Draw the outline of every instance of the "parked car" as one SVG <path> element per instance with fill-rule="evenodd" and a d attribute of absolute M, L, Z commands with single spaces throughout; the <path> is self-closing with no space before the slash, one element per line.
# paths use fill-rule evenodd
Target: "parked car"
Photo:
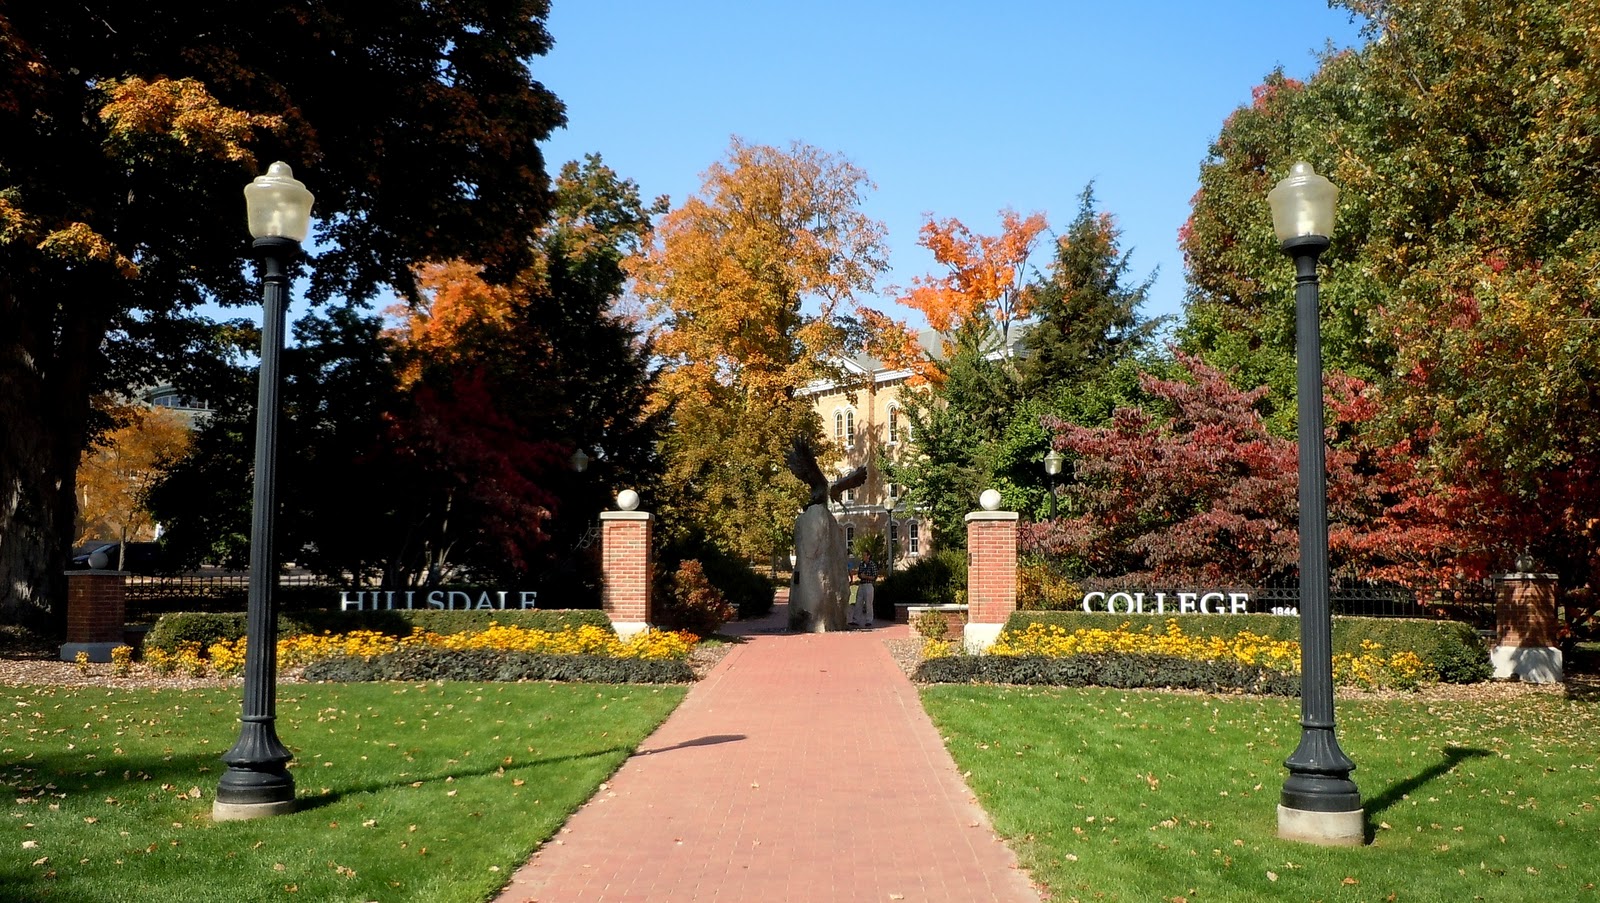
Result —
<path fill-rule="evenodd" d="M 122 569 L 130 573 L 143 574 L 157 574 L 167 570 L 160 545 L 156 542 L 128 542 L 122 560 Z M 103 552 L 107 558 L 103 569 L 114 570 L 118 568 L 120 543 L 113 541 L 103 541 L 76 548 L 69 564 L 69 569 L 89 569 L 91 555 Z"/>

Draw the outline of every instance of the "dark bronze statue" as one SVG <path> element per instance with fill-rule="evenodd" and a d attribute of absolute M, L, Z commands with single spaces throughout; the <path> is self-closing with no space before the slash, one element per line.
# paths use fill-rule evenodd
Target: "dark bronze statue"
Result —
<path fill-rule="evenodd" d="M 796 439 L 786 454 L 786 463 L 791 472 L 812 490 L 807 506 L 825 504 L 831 498 L 836 503 L 845 491 L 859 487 L 865 483 L 868 469 L 864 466 L 858 466 L 847 474 L 830 483 L 817 462 L 814 453 L 808 444 Z"/>

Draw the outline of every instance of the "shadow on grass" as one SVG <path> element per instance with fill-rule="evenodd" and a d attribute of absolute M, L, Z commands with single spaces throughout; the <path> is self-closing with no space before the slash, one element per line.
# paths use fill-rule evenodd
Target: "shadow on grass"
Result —
<path fill-rule="evenodd" d="M 381 792 L 449 778 L 481 777 L 499 772 L 503 766 L 497 764 L 470 770 L 452 768 L 426 776 L 408 775 L 406 779 L 398 779 L 391 781 L 375 781 L 364 784 L 339 789 L 328 793 L 299 798 L 296 811 L 305 811 L 325 807 L 350 796 Z M 515 764 L 514 769 L 552 765 L 557 763 L 602 757 L 616 753 L 629 753 L 632 749 L 622 746 L 614 746 L 606 748 L 566 755 L 545 757 Z"/>
<path fill-rule="evenodd" d="M 737 734 L 728 735 L 710 735 L 655 749 L 640 749 L 636 755 L 652 755 L 685 748 L 714 745 L 745 740 L 747 735 Z"/>
<path fill-rule="evenodd" d="M 1374 816 L 1394 806 L 1420 787 L 1450 772 L 1463 761 L 1494 755 L 1491 751 L 1477 748 L 1445 747 L 1443 760 L 1417 774 L 1386 789 L 1380 794 L 1368 800 L 1365 806 L 1366 820 L 1365 830 L 1366 842 L 1372 843 L 1376 832 Z"/>
<path fill-rule="evenodd" d="M 82 755 L 37 755 L 30 759 L 13 761 L 0 768 L 0 785 L 16 790 L 18 796 L 31 795 L 52 783 L 59 792 L 87 793 L 93 796 L 123 796 L 132 791 L 146 792 L 169 784 L 186 788 L 196 784 L 198 775 L 218 779 L 225 768 L 220 758 L 225 747 L 214 752 L 152 756 L 121 756 L 87 759 Z"/>

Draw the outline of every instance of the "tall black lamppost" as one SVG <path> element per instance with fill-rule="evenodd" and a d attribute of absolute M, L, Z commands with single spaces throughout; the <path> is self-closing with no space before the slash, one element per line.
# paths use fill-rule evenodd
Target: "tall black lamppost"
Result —
<path fill-rule="evenodd" d="M 1057 478 L 1061 472 L 1064 460 L 1064 456 L 1057 450 L 1053 448 L 1045 456 L 1043 460 L 1046 472 L 1049 477 L 1049 515 L 1053 520 L 1057 515 L 1056 483 Z"/>
<path fill-rule="evenodd" d="M 1298 427 L 1302 739 L 1285 762 L 1289 774 L 1283 786 L 1278 814 L 1279 837 L 1324 844 L 1357 845 L 1364 841 L 1364 816 L 1358 789 L 1349 776 L 1356 767 L 1339 746 L 1335 733 L 1332 667 L 1324 424 L 1317 268 L 1318 256 L 1330 246 L 1338 190 L 1303 161 L 1268 194 L 1274 225 L 1282 250 L 1294 260 L 1296 269 L 1297 392 Z"/>
<path fill-rule="evenodd" d="M 219 780 L 213 815 L 216 820 L 245 819 L 287 813 L 295 808 L 295 784 L 286 767 L 292 755 L 277 738 L 275 727 L 276 665 L 276 618 L 274 600 L 277 578 L 274 539 L 276 437 L 279 408 L 279 368 L 288 302 L 289 268 L 309 230 L 312 195 L 283 162 L 277 162 L 245 188 L 249 227 L 261 265 L 263 285 L 263 328 L 260 355 L 247 625 L 247 641 L 240 737 L 222 759 L 228 767 Z"/>

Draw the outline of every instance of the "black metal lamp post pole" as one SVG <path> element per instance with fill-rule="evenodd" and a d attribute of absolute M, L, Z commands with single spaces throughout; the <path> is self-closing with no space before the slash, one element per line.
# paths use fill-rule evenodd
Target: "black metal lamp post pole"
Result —
<path fill-rule="evenodd" d="M 1299 467 L 1300 619 L 1302 667 L 1301 718 L 1302 733 L 1298 747 L 1284 762 L 1289 774 L 1283 786 L 1279 810 L 1279 835 L 1286 838 L 1324 844 L 1355 845 L 1364 840 L 1364 817 L 1358 789 L 1349 776 L 1356 766 L 1339 747 L 1335 731 L 1329 579 L 1325 447 L 1319 313 L 1318 256 L 1329 247 L 1337 189 L 1301 162 L 1271 195 L 1274 218 L 1283 251 L 1294 259 L 1296 268 L 1298 461 Z"/>
<path fill-rule="evenodd" d="M 884 507 L 886 515 L 886 576 L 893 574 L 894 556 L 894 533 L 895 505 L 893 499 L 885 500 Z"/>
<path fill-rule="evenodd" d="M 1064 457 L 1059 450 L 1052 448 L 1044 459 L 1045 468 L 1049 478 L 1049 516 L 1053 521 L 1057 516 L 1056 482 L 1063 465 Z"/>
<path fill-rule="evenodd" d="M 228 766 L 219 781 L 213 815 L 217 820 L 236 820 L 279 814 L 294 810 L 296 785 L 286 766 L 293 756 L 276 735 L 276 616 L 274 600 L 277 578 L 274 537 L 276 447 L 279 410 L 279 371 L 288 303 L 288 268 L 300 251 L 312 199 L 285 164 L 277 163 L 247 191 L 255 250 L 262 264 L 264 310 L 259 380 L 247 618 L 247 641 L 240 737 L 221 759 Z M 258 210 L 258 205 L 282 202 L 277 210 Z M 268 195 L 261 199 L 258 186 Z M 285 210 L 283 204 L 299 206 Z"/>

